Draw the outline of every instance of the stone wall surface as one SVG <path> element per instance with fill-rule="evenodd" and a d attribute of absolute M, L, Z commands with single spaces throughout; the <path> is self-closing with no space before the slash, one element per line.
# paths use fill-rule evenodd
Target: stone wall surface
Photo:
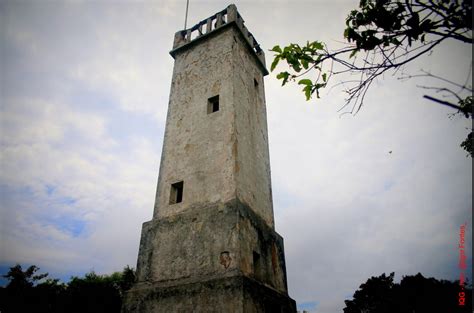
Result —
<path fill-rule="evenodd" d="M 287 292 L 286 271 L 284 256 L 283 239 L 246 205 L 237 200 L 233 200 L 224 204 L 217 203 L 169 217 L 157 219 L 145 223 L 143 228 L 137 267 L 137 281 L 142 282 L 167 282 L 179 280 L 183 283 L 194 282 L 212 277 L 219 277 L 233 275 L 244 275 L 257 280 L 270 287 L 283 293 Z"/>
<path fill-rule="evenodd" d="M 249 50 L 242 37 L 234 34 L 233 59 L 233 93 L 235 116 L 235 125 L 233 141 L 233 152 L 236 159 L 235 173 L 236 177 L 237 197 L 242 201 L 246 203 L 272 227 L 274 227 L 269 154 L 265 99 L 263 74 L 256 59 Z"/>
<path fill-rule="evenodd" d="M 183 285 L 165 286 L 158 284 L 152 284 L 131 290 L 126 295 L 122 312 L 147 313 L 258 313 L 296 313 L 296 303 L 286 295 L 271 289 L 250 278 L 235 276 L 222 279 L 216 279 Z"/>
<path fill-rule="evenodd" d="M 231 200 L 235 196 L 235 181 L 233 170 L 232 146 L 229 144 L 233 130 L 232 90 L 233 86 L 230 77 L 232 70 L 232 37 L 228 35 L 232 30 L 228 29 L 215 36 L 212 40 L 204 41 L 189 50 L 183 51 L 176 56 L 168 110 L 166 127 L 155 206 L 155 217 L 169 216 L 183 211 L 197 204 Z M 170 205 L 169 200 L 171 184 L 178 181 L 184 181 L 183 202 Z M 209 98 L 218 95 L 220 110 L 209 115 L 207 111 L 207 103 Z"/>

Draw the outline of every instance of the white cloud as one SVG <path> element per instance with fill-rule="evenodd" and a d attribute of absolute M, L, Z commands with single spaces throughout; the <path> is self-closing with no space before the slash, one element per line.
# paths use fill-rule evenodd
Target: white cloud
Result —
<path fill-rule="evenodd" d="M 97 113 L 77 112 L 66 104 L 22 99 L 19 101 L 7 101 L 2 113 L 2 146 L 0 179 L 3 187 L 18 191 L 18 195 L 5 197 L 1 207 L 2 223 L 1 262 L 36 262 L 47 267 L 63 262 L 68 262 L 61 269 L 70 271 L 87 270 L 93 267 L 106 271 L 112 266 L 116 269 L 125 264 L 134 264 L 136 255 L 129 252 L 136 250 L 141 223 L 150 218 L 159 158 L 157 144 L 152 144 L 147 137 L 129 138 L 120 142 L 121 147 L 117 150 L 117 142 L 107 131 L 107 118 Z M 60 216 L 68 216 L 69 224 L 85 227 L 78 236 L 60 227 L 64 222 Z M 109 250 L 111 243 L 121 241 L 121 253 L 113 255 Z M 101 251 L 102 256 L 85 262 L 86 257 L 92 251 Z M 20 210 L 15 209 L 21 200 Z M 124 225 L 123 220 L 129 221 Z"/>

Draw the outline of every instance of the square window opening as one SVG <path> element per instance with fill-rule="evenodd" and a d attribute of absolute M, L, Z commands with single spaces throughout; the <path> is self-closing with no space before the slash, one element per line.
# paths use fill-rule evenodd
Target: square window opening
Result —
<path fill-rule="evenodd" d="M 170 198 L 169 204 L 174 204 L 179 203 L 183 201 L 183 193 L 184 183 L 185 182 L 181 181 L 171 185 Z"/>
<path fill-rule="evenodd" d="M 219 106 L 219 95 L 212 97 L 208 99 L 208 103 L 207 112 L 208 114 L 213 113 L 219 111 L 220 107 Z"/>

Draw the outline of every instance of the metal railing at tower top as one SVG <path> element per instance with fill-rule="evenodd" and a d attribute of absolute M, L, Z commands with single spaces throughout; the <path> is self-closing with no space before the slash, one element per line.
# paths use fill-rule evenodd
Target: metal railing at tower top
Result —
<path fill-rule="evenodd" d="M 227 24 L 234 22 L 240 30 L 250 47 L 255 53 L 265 68 L 265 62 L 264 53 L 254 36 L 248 30 L 243 19 L 237 10 L 236 5 L 229 5 L 227 8 L 201 21 L 190 28 L 176 32 L 173 45 L 173 51 L 198 39 L 202 36 L 209 34 Z"/>

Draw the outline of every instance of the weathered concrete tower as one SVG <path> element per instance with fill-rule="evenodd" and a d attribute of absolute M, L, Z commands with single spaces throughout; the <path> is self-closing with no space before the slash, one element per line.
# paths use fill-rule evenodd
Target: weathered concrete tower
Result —
<path fill-rule="evenodd" d="M 153 219 L 143 225 L 137 268 L 137 283 L 126 295 L 122 312 L 220 312 L 261 312 L 276 313 L 296 312 L 295 301 L 288 297 L 283 241 L 274 228 L 266 114 L 263 76 L 268 74 L 265 65 L 264 54 L 234 6 L 230 6 L 187 30 L 177 32 L 171 54 L 175 60 L 162 156 Z"/>

